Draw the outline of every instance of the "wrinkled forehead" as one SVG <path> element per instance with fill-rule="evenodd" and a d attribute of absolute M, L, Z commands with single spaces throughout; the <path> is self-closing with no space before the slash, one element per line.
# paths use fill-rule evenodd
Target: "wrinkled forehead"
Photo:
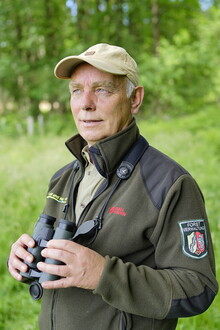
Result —
<path fill-rule="evenodd" d="M 74 83 L 79 83 L 86 84 L 84 83 L 104 82 L 106 84 L 110 83 L 116 86 L 125 86 L 126 76 L 122 75 L 116 75 L 100 70 L 89 64 L 84 62 L 85 63 L 80 63 L 74 70 L 71 76 L 70 81 L 70 86 Z"/>

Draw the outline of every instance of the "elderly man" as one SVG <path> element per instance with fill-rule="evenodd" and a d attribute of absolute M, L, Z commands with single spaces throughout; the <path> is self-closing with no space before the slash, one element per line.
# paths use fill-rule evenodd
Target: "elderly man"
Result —
<path fill-rule="evenodd" d="M 196 315 L 205 311 L 214 299 L 218 289 L 215 274 L 214 258 L 210 233 L 202 195 L 195 181 L 185 169 L 168 157 L 149 145 L 145 139 L 141 137 L 133 115 L 138 112 L 144 96 L 143 87 L 139 86 L 136 63 L 123 48 L 106 44 L 97 44 L 78 56 L 70 56 L 60 61 L 55 68 L 55 75 L 62 79 L 70 79 L 71 109 L 79 133 L 65 143 L 76 159 L 73 163 L 67 165 L 56 173 L 50 181 L 44 213 L 57 219 L 65 218 L 74 223 L 78 229 L 93 219 L 94 230 L 89 231 L 90 235 L 80 235 L 78 240 L 51 239 L 42 251 L 42 257 L 62 262 L 58 265 L 40 261 L 36 266 L 42 272 L 59 276 L 58 280 L 42 282 L 44 290 L 41 313 L 39 319 L 40 329 L 92 330 L 141 329 L 175 329 L 178 318 Z M 26 249 L 35 246 L 35 241 L 28 234 L 24 234 L 13 244 L 9 260 L 9 270 L 13 277 L 20 281 L 24 279 L 19 272 L 27 272 L 28 266 L 22 260 L 29 262 L 33 261 L 33 255 Z"/>

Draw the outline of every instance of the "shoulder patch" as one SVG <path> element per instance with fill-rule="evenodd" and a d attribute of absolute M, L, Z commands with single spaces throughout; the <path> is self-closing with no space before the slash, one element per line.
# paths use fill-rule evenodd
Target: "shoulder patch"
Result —
<path fill-rule="evenodd" d="M 201 219 L 197 220 L 191 220 L 179 222 L 179 225 L 182 236 L 182 245 L 183 253 L 188 256 L 192 258 L 199 259 L 204 257 L 208 254 L 207 247 L 208 243 L 207 238 L 207 232 L 206 230 L 205 221 Z"/>

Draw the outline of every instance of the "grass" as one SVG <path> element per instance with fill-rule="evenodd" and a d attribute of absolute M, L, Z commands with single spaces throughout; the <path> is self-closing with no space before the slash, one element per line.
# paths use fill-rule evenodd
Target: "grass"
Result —
<path fill-rule="evenodd" d="M 71 156 L 64 146 L 64 140 L 73 133 L 69 132 L 66 136 L 62 135 L 61 137 L 50 135 L 39 137 L 28 138 L 24 136 L 14 139 L 9 137 L 1 136 L 0 152 L 1 156 L 0 169 L 0 189 L 1 197 L 0 201 L 1 217 L 0 264 L 1 279 L 0 284 L 0 330 L 13 330 L 17 329 L 28 330 L 38 329 L 37 320 L 40 304 L 32 300 L 28 293 L 28 287 L 13 280 L 7 272 L 6 261 L 12 243 L 24 232 L 32 233 L 35 220 L 42 211 L 49 178 L 59 168 L 72 160 Z M 195 178 L 199 184 L 204 194 L 209 217 L 216 257 L 217 275 L 220 279 L 220 254 L 218 248 L 218 243 L 220 228 L 220 212 L 219 208 L 220 192 L 219 188 L 220 128 L 218 109 L 208 109 L 197 114 L 175 119 L 154 119 L 148 120 L 143 118 L 138 120 L 141 132 L 148 140 L 150 144 L 158 148 L 182 164 Z M 178 330 L 196 330 L 201 329 L 214 330 L 219 328 L 220 320 L 220 299 L 218 295 L 208 311 L 199 316 L 179 320 Z"/>
<path fill-rule="evenodd" d="M 219 184 L 220 164 L 220 120 L 219 109 L 208 109 L 197 114 L 186 116 L 178 119 L 154 120 L 149 122 L 142 120 L 138 123 L 142 134 L 147 138 L 151 145 L 156 147 L 173 158 L 186 168 L 197 181 L 205 197 L 206 205 L 213 241 L 215 251 L 217 275 L 218 281 L 220 280 L 220 254 L 219 250 L 220 226 L 220 210 L 219 206 L 220 194 Z M 200 329 L 211 330 L 215 330 L 219 329 L 220 319 L 220 295 L 218 294 L 210 308 L 204 313 L 193 318 L 179 319 L 177 330 L 196 330 Z"/>
<path fill-rule="evenodd" d="M 48 180 L 53 173 L 60 167 L 71 161 L 72 157 L 64 147 L 63 137 L 28 138 L 24 137 L 14 140 L 15 139 L 1 137 L 0 154 L 1 152 L 0 173 L 0 183 L 1 197 L 0 201 L 1 217 L 0 263 L 0 271 L 1 277 L 0 290 L 1 294 L 0 303 L 0 329 L 9 330 L 19 329 L 26 330 L 32 330 L 37 329 L 37 316 L 40 305 L 32 300 L 28 293 L 28 286 L 18 283 L 9 277 L 6 268 L 6 261 L 11 244 L 24 232 L 33 233 L 33 225 L 41 212 L 44 204 L 44 198 L 47 188 Z"/>

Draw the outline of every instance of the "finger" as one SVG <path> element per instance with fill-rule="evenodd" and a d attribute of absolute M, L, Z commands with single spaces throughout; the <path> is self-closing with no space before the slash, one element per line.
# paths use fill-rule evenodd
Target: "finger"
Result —
<path fill-rule="evenodd" d="M 23 245 L 22 246 L 31 248 L 35 246 L 35 242 L 33 238 L 29 235 L 28 234 L 24 234 L 17 240 L 19 241 L 17 241 L 19 245 Z"/>
<path fill-rule="evenodd" d="M 48 258 L 57 260 L 65 264 L 69 262 L 67 261 L 72 258 L 73 258 L 73 254 L 70 252 L 66 250 L 58 249 L 48 248 L 44 248 L 46 249 L 42 250 L 41 254 L 44 258 Z"/>
<path fill-rule="evenodd" d="M 34 258 L 33 255 L 29 252 L 23 247 L 21 246 L 19 246 L 15 249 L 14 254 L 16 258 L 21 258 L 19 259 L 24 260 L 30 263 L 32 262 Z"/>
<path fill-rule="evenodd" d="M 67 251 L 71 251 L 73 253 L 77 253 L 84 247 L 72 241 L 64 239 L 65 240 L 59 239 L 52 239 L 47 243 L 47 247 L 50 248 L 61 249 Z"/>
<path fill-rule="evenodd" d="M 30 248 L 34 246 L 35 245 L 35 241 L 29 235 L 25 234 L 23 234 L 16 242 L 12 244 L 11 250 L 10 257 L 14 257 L 15 256 L 22 259 L 27 261 L 28 262 L 32 262 L 33 260 L 32 254 L 27 251 L 28 246 Z"/>
<path fill-rule="evenodd" d="M 22 247 L 26 249 L 27 248 L 31 248 L 35 246 L 35 242 L 33 238 L 26 234 L 23 234 L 17 241 L 12 244 L 11 248 L 11 252 L 16 254 L 16 252 L 18 248 L 18 247 Z"/>
<path fill-rule="evenodd" d="M 27 272 L 28 268 L 28 266 L 21 260 L 25 260 L 28 262 L 32 262 L 33 258 L 32 254 L 27 251 L 27 247 L 33 247 L 35 244 L 35 242 L 32 237 L 31 238 L 28 234 L 24 234 L 19 237 L 19 239 L 13 244 L 12 245 L 10 255 L 8 261 L 8 269 L 11 275 L 17 280 L 21 281 L 23 278 L 20 272 Z"/>
<path fill-rule="evenodd" d="M 15 269 L 11 268 L 9 268 L 9 271 L 13 278 L 14 278 L 19 281 L 21 281 L 23 278 L 19 272 Z"/>
<path fill-rule="evenodd" d="M 66 288 L 72 286 L 69 280 L 70 279 L 65 278 L 61 278 L 61 279 L 53 281 L 48 281 L 44 282 L 41 284 L 44 289 L 51 289 Z"/>
<path fill-rule="evenodd" d="M 65 277 L 67 275 L 66 268 L 67 268 L 66 265 L 48 264 L 49 263 L 40 262 L 37 264 L 37 268 L 42 272 L 47 273 L 52 275 L 56 275 L 61 277 Z"/>
<path fill-rule="evenodd" d="M 16 279 L 20 281 L 23 277 L 20 274 L 20 272 L 22 272 L 24 273 L 28 271 L 28 266 L 19 259 L 15 257 L 11 257 L 9 260 L 8 265 L 8 269 L 11 275 Z"/>
<path fill-rule="evenodd" d="M 13 258 L 10 264 L 9 265 L 9 270 L 13 270 L 13 269 L 20 272 L 27 272 L 28 268 L 28 266 L 19 259 Z"/>

